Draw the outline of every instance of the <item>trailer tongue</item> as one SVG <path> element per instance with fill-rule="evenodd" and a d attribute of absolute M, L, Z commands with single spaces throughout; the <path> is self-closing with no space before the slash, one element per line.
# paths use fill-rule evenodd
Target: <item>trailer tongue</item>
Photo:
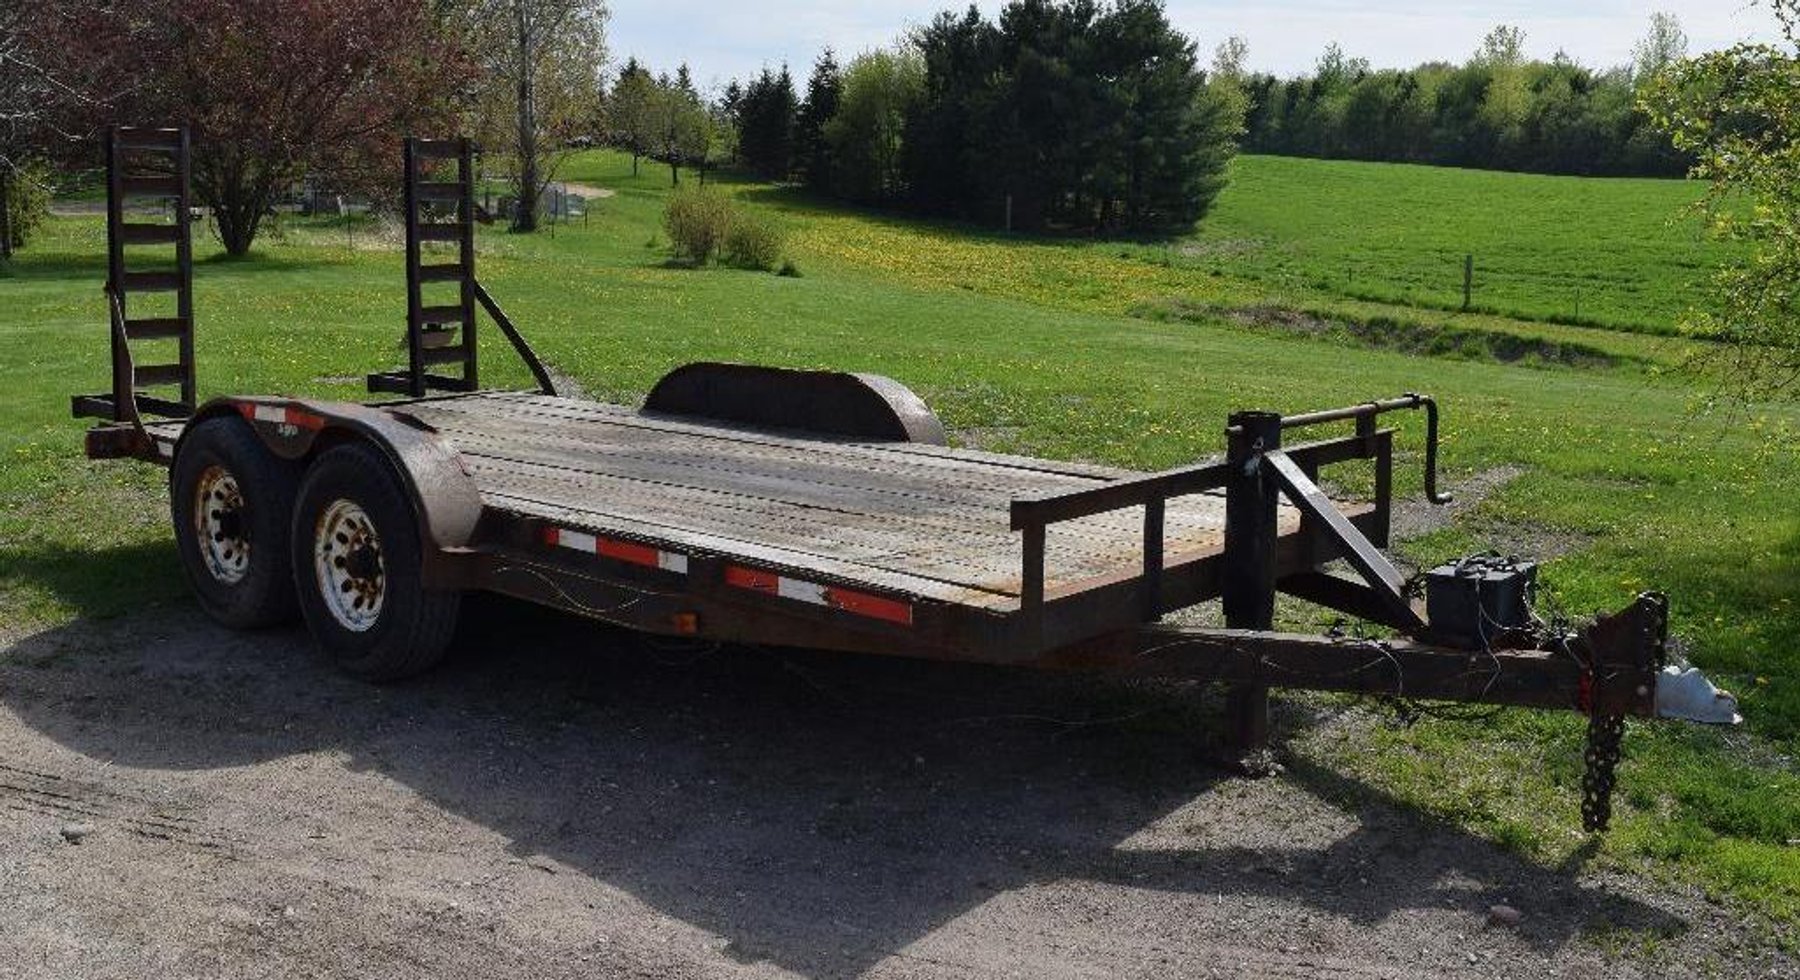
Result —
<path fill-rule="evenodd" d="M 1410 580 L 1388 560 L 1395 433 L 1379 421 L 1394 411 L 1426 412 L 1425 488 L 1436 503 L 1437 404 L 1422 394 L 1297 416 L 1245 411 L 1229 418 L 1222 459 L 1152 474 L 942 447 L 942 426 L 914 394 L 882 377 L 702 364 L 678 369 L 640 410 L 556 397 L 548 373 L 474 273 L 472 147 L 465 141 L 407 141 L 407 367 L 370 376 L 370 389 L 410 397 L 372 406 L 277 397 L 228 397 L 194 408 L 186 211 L 164 232 L 125 222 L 127 149 L 176 155 L 178 176 L 161 190 L 185 195 L 185 133 L 121 130 L 112 135 L 109 226 L 114 388 L 74 400 L 75 413 L 103 419 L 87 436 L 88 455 L 168 464 L 177 545 L 204 608 L 232 626 L 281 622 L 301 613 L 320 644 L 345 670 L 381 681 L 431 666 L 451 638 L 462 593 L 487 590 L 640 630 L 731 641 L 1060 669 L 1104 669 L 1228 684 L 1232 741 L 1249 750 L 1267 741 L 1267 690 L 1276 687 L 1577 711 L 1590 717 L 1582 815 L 1589 830 L 1604 830 L 1626 717 L 1734 722 L 1735 701 L 1668 660 L 1666 600 L 1654 593 L 1582 627 L 1540 622 L 1531 610 L 1531 566 L 1474 559 Z M 183 364 L 161 374 L 133 366 L 131 343 L 147 327 L 130 317 L 126 240 L 177 244 Z M 478 391 L 474 337 L 478 307 L 494 318 L 540 382 L 536 393 Z M 1287 593 L 1386 629 L 1380 637 L 1306 636 L 1274 631 L 1276 594 Z M 1352 462 L 1373 466 L 1372 500 L 1347 504 L 1320 489 L 1323 469 Z M 1219 598 L 1227 629 L 1167 625 L 1167 613 Z M 152 399 L 139 389 L 163 381 L 183 386 L 180 399 Z M 1296 432 L 1349 424 L 1351 433 L 1296 443 Z M 452 248 L 455 261 L 426 264 L 432 242 Z M 432 284 L 455 290 L 456 303 L 428 303 Z M 447 165 L 455 180 L 430 179 Z"/>

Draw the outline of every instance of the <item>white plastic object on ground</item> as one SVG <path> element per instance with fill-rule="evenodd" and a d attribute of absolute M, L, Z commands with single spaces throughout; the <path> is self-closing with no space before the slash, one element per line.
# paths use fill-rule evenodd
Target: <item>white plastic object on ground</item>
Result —
<path fill-rule="evenodd" d="M 1671 666 L 1664 667 L 1656 686 L 1655 704 L 1657 717 L 1707 724 L 1724 725 L 1741 724 L 1742 718 L 1738 711 L 1738 702 L 1735 696 L 1718 688 L 1696 668 Z"/>

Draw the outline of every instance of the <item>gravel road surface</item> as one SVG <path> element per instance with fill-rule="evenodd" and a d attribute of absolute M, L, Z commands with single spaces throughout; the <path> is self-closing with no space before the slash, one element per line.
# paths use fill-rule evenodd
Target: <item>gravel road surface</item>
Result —
<path fill-rule="evenodd" d="M 1205 767 L 1183 721 L 1206 722 L 1193 698 L 982 669 L 749 649 L 670 646 L 493 601 L 471 601 L 454 662 L 418 682 L 378 689 L 336 675 L 297 630 L 244 635 L 217 629 L 186 603 L 0 642 L 0 977 L 110 978 L 1021 977 L 1796 977 L 1800 970 L 1739 916 L 1688 891 L 1575 868 L 1543 869 L 1392 803 L 1325 768 L 1296 764 L 1282 777 L 1246 782 Z M 1334 724 L 1290 705 L 1285 727 Z M 1520 910 L 1516 926 L 1489 923 L 1496 903 Z"/>

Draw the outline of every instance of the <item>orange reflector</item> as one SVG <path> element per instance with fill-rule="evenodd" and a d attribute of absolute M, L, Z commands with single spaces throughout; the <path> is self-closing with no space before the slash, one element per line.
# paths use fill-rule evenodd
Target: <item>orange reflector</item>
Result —
<path fill-rule="evenodd" d="M 725 573 L 725 580 L 728 585 L 771 594 L 779 594 L 780 578 L 777 574 L 736 566 L 727 566 Z"/>
<path fill-rule="evenodd" d="M 913 611 L 910 604 L 868 594 L 837 588 L 829 588 L 824 591 L 828 605 L 856 614 L 908 626 L 913 623 Z"/>
<path fill-rule="evenodd" d="M 660 552 L 656 548 L 629 542 L 605 538 L 599 538 L 596 544 L 596 552 L 601 556 L 655 569 L 660 566 Z"/>
<path fill-rule="evenodd" d="M 736 566 L 726 566 L 725 581 L 728 585 L 782 598 L 824 606 L 865 617 L 907 626 L 913 625 L 913 609 L 909 603 L 871 594 L 782 576 L 775 573 Z"/>

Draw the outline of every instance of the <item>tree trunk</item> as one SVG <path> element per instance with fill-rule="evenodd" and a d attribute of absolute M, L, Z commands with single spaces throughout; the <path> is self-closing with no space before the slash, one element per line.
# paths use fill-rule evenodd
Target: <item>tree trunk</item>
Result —
<path fill-rule="evenodd" d="M 0 166 L 0 260 L 10 261 L 13 256 L 13 234 L 12 230 L 9 174 L 5 166 Z"/>
<path fill-rule="evenodd" d="M 519 55 L 518 66 L 518 198 L 512 228 L 516 232 L 534 232 L 538 226 L 538 160 L 531 50 L 532 46 L 532 26 L 528 17 L 526 0 L 514 0 L 517 22 Z"/>
<path fill-rule="evenodd" d="M 639 170 L 640 152 L 634 146 L 632 154 L 632 159 L 633 169 L 632 174 L 634 178 L 639 177 Z"/>
<path fill-rule="evenodd" d="M 672 186 L 679 186 L 679 161 L 672 157 L 670 162 L 672 182 Z"/>
<path fill-rule="evenodd" d="M 265 174 L 253 174 L 242 161 L 228 158 L 223 160 L 202 162 L 204 169 L 198 183 L 199 199 L 211 209 L 219 238 L 228 255 L 241 258 L 248 253 L 258 232 L 262 215 L 272 197 L 276 179 Z"/>
<path fill-rule="evenodd" d="M 248 254 L 258 233 L 262 216 L 268 200 L 268 195 L 256 189 L 234 182 L 223 189 L 222 200 L 212 209 L 221 242 L 229 256 L 240 258 Z"/>

